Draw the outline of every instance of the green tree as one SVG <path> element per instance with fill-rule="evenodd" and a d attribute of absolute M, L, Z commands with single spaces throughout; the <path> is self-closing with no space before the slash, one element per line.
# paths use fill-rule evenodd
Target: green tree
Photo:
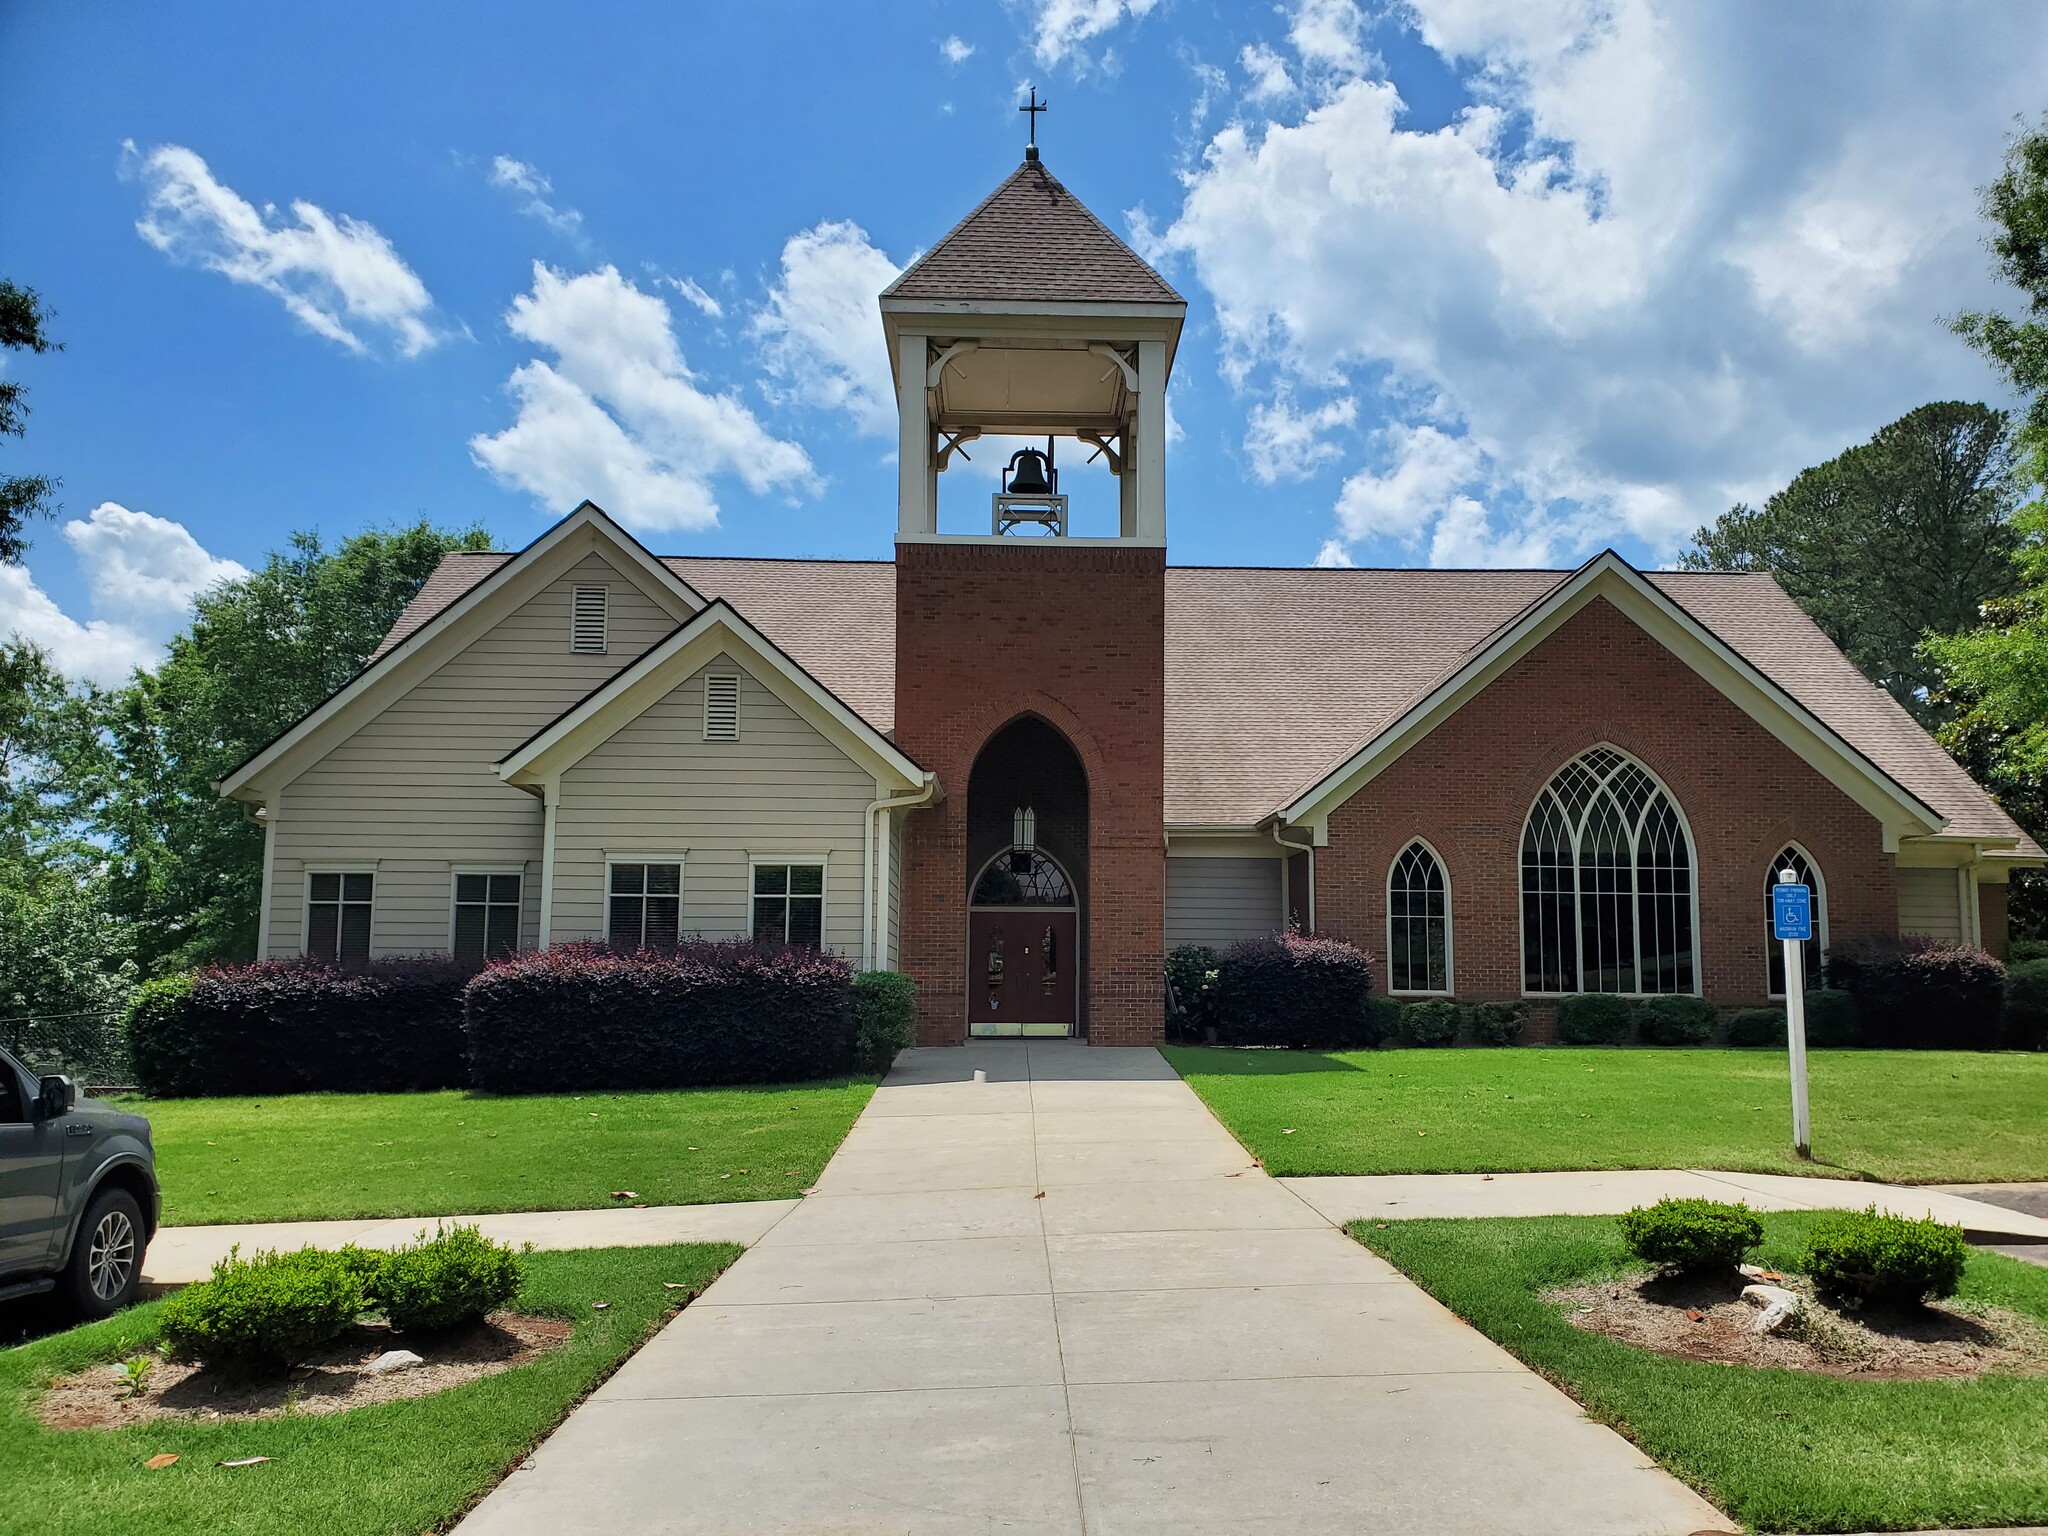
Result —
<path fill-rule="evenodd" d="M 59 482 L 47 475 L 0 476 L 0 562 L 18 562 L 26 548 L 25 525 L 32 517 L 49 512 Z M 0 348 L 41 353 L 62 349 L 44 331 L 49 314 L 35 290 L 23 288 L 0 278 Z M 0 378 L 0 434 L 18 436 L 25 434 L 27 412 L 24 386 L 18 381 Z"/>
<path fill-rule="evenodd" d="M 1994 227 L 1987 241 L 1997 274 L 2025 295 L 2026 311 L 2017 320 L 1995 311 L 1964 312 L 1951 321 L 1952 328 L 1998 368 L 2010 385 L 2029 402 L 2024 435 L 2035 443 L 2048 436 L 2048 117 L 2038 126 L 2015 135 L 2008 145 L 2001 175 L 1983 190 L 1980 209 Z"/>
<path fill-rule="evenodd" d="M 258 924 L 262 831 L 241 805 L 220 800 L 213 783 L 352 678 L 446 552 L 490 548 L 480 529 L 441 531 L 423 521 L 415 526 L 359 533 L 329 552 L 314 534 L 300 533 L 253 574 L 199 596 L 189 629 L 172 640 L 165 661 L 104 701 L 100 719 L 109 755 L 95 795 L 94 818 L 114 852 L 113 906 L 136 925 L 138 956 L 147 975 L 203 962 L 253 957 Z"/>
<path fill-rule="evenodd" d="M 1947 711 L 1934 695 L 1938 669 L 1919 649 L 1925 634 L 1953 632 L 1975 622 L 1981 604 L 2016 591 L 2018 580 L 2010 558 L 2020 539 L 2011 523 L 2018 492 L 2007 414 L 1980 404 L 1941 402 L 1918 407 L 1834 459 L 1804 471 L 1760 508 L 1740 504 L 1694 535 L 1694 547 L 1681 562 L 1692 569 L 1767 569 L 1857 666 L 1929 726 L 1938 725 Z"/>

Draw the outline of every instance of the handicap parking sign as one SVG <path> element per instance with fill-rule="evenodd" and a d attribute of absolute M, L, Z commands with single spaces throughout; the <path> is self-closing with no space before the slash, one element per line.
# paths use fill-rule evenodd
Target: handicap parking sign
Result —
<path fill-rule="evenodd" d="M 1802 884 L 1778 884 L 1772 887 L 1772 912 L 1775 937 L 1780 940 L 1804 941 L 1813 938 L 1810 890 Z"/>

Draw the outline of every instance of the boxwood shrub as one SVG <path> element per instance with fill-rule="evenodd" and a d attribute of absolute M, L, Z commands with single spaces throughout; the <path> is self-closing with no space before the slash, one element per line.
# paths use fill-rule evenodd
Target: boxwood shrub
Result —
<path fill-rule="evenodd" d="M 1207 1027 L 1214 1022 L 1214 999 L 1219 963 L 1217 952 L 1209 946 L 1192 944 L 1174 947 L 1166 957 L 1168 1031 L 1170 1038 L 1192 1042 L 1203 1041 Z"/>
<path fill-rule="evenodd" d="M 1831 988 L 1818 988 L 1804 993 L 1804 1006 L 1807 1042 L 1810 1047 L 1850 1047 L 1862 1043 L 1859 1005 L 1853 993 Z"/>
<path fill-rule="evenodd" d="M 165 1302 L 160 1321 L 164 1340 L 176 1358 L 244 1369 L 281 1369 L 345 1332 L 366 1307 L 364 1254 L 359 1250 L 335 1252 L 308 1248 L 295 1252 L 261 1252 L 246 1260 L 236 1250 L 214 1265 L 212 1278 L 173 1293 Z"/>
<path fill-rule="evenodd" d="M 1511 1046 L 1519 1040 L 1526 1026 L 1527 1008 L 1520 1002 L 1490 1002 L 1474 1005 L 1470 1015 L 1473 1028 L 1478 1037 L 1495 1046 Z"/>
<path fill-rule="evenodd" d="M 906 974 L 887 971 L 870 971 L 856 974 L 853 979 L 853 1004 L 856 1021 L 855 1065 L 859 1073 L 885 1075 L 898 1052 L 915 1044 L 915 981 Z"/>
<path fill-rule="evenodd" d="M 140 988 L 126 1022 L 138 1085 L 151 1096 L 266 1095 L 310 1091 L 405 1091 L 463 1086 L 468 1078 L 461 995 L 474 969 L 440 956 L 381 958 L 360 969 L 343 970 L 309 958 L 212 967 Z"/>
<path fill-rule="evenodd" d="M 385 1313 L 389 1322 L 400 1330 L 437 1330 L 471 1322 L 508 1304 L 517 1294 L 523 1279 L 520 1257 L 510 1246 L 485 1238 L 477 1226 L 457 1224 L 381 1257 L 366 1287 L 368 1302 Z"/>
<path fill-rule="evenodd" d="M 1563 997 L 1557 1005 L 1557 1026 L 1560 1040 L 1567 1044 L 1620 1045 L 1629 1037 L 1632 1010 L 1628 1001 L 1619 995 L 1600 993 L 1585 993 Z"/>
<path fill-rule="evenodd" d="M 2048 957 L 2014 964 L 2008 969 L 2005 1007 L 2006 1043 L 2009 1047 L 2024 1050 L 2048 1050 Z"/>
<path fill-rule="evenodd" d="M 1214 1003 L 1219 1042 L 1237 1046 L 1278 1046 L 1302 1049 L 1352 1049 L 1376 1046 L 1383 1037 L 1384 1015 L 1372 1008 L 1371 956 L 1340 940 L 1288 933 L 1238 942 L 1220 957 Z"/>
<path fill-rule="evenodd" d="M 1730 1204 L 1695 1198 L 1664 1199 L 1647 1208 L 1635 1207 L 1618 1218 L 1625 1243 L 1638 1258 L 1669 1270 L 1683 1272 L 1713 1272 L 1733 1270 L 1748 1251 L 1763 1242 L 1762 1224 L 1746 1204 Z"/>
<path fill-rule="evenodd" d="M 1785 1010 L 1776 1008 L 1750 1008 L 1737 1010 L 1728 1017 L 1727 1040 L 1731 1046 L 1769 1046 L 1784 1047 L 1787 1042 L 1788 1023 Z"/>
<path fill-rule="evenodd" d="M 1407 1003 L 1403 1009 L 1402 1024 L 1405 1037 L 1413 1044 L 1420 1046 L 1445 1045 L 1456 1040 L 1460 1027 L 1460 1011 L 1455 1003 L 1447 999 L 1436 998 Z"/>
<path fill-rule="evenodd" d="M 1701 1045 L 1711 1038 L 1719 1011 L 1703 998 L 1686 995 L 1658 995 L 1644 999 L 1636 1010 L 1641 1038 L 1649 1044 L 1665 1046 Z"/>
<path fill-rule="evenodd" d="M 1834 1212 L 1822 1218 L 1810 1229 L 1805 1264 L 1807 1275 L 1824 1291 L 1898 1305 L 1916 1304 L 1928 1296 L 1944 1297 L 1955 1293 L 1970 1251 L 1962 1228 L 1930 1219 L 1912 1219 L 1879 1211 L 1874 1204 L 1862 1212 Z"/>
<path fill-rule="evenodd" d="M 1968 946 L 1912 936 L 1894 942 L 1856 941 L 1832 947 L 1825 964 L 1828 988 L 1848 991 L 1857 998 L 1861 1044 L 1874 1047 L 1920 1049 L 1992 1049 L 2002 1041 L 2005 968 L 1991 954 Z"/>
<path fill-rule="evenodd" d="M 567 945 L 505 957 L 478 973 L 466 992 L 466 1026 L 474 1087 L 496 1093 L 532 1093 L 797 1081 L 846 1075 L 854 1066 L 856 1027 L 851 968 L 843 959 L 814 950 L 733 940 L 685 942 L 672 951 L 617 951 L 598 944 Z"/>

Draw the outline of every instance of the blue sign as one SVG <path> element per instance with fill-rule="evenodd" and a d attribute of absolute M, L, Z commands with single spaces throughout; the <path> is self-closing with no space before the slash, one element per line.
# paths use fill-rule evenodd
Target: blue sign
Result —
<path fill-rule="evenodd" d="M 1774 934 L 1778 940 L 1806 941 L 1813 938 L 1810 890 L 1805 886 L 1797 884 L 1777 884 L 1772 887 L 1772 911 Z"/>

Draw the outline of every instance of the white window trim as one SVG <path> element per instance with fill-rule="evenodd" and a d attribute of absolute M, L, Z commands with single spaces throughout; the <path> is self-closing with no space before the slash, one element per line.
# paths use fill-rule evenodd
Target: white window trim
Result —
<path fill-rule="evenodd" d="M 1514 871 L 1516 875 L 1517 945 L 1514 961 L 1524 983 L 1519 996 L 1527 1000 L 1553 1001 L 1567 997 L 1593 995 L 1582 988 L 1571 992 L 1537 992 L 1526 987 L 1526 904 L 1522 884 L 1521 849 L 1538 801 L 1567 763 L 1576 761 L 1588 752 L 1604 749 L 1617 754 L 1641 769 L 1669 799 L 1686 839 L 1689 856 L 1689 891 L 1692 921 L 1694 986 L 1689 993 L 1649 993 L 1641 990 L 1612 994 L 1640 1001 L 1655 996 L 1703 996 L 1704 968 L 1701 940 L 1702 920 L 1699 896 L 1699 866 L 1698 843 L 1681 800 L 1663 779 L 1636 754 L 1612 742 L 1602 739 L 1562 759 L 1542 780 L 1530 802 L 1513 847 Z M 1578 974 L 1584 979 L 1583 929 L 1575 920 L 1573 940 L 1578 949 Z M 1577 910 L 1576 854 L 1574 914 Z"/>
<path fill-rule="evenodd" d="M 1402 841 L 1389 863 L 1383 893 L 1386 910 L 1388 981 L 1387 995 L 1405 997 L 1451 997 L 1455 995 L 1454 929 L 1453 883 L 1449 863 L 1429 839 L 1419 836 L 1412 836 Z M 1419 843 L 1434 858 L 1443 878 L 1445 903 L 1444 924 L 1446 985 L 1440 989 L 1397 989 L 1392 986 L 1393 941 L 1392 884 L 1395 873 L 1408 848 Z M 1283 860 L 1283 910 L 1285 905 Z M 1517 853 L 1517 869 L 1519 875 L 1519 847 Z"/>
<path fill-rule="evenodd" d="M 313 903 L 311 881 L 317 875 L 367 874 L 372 877 L 370 953 L 374 954 L 376 938 L 377 878 L 379 871 L 377 863 L 340 863 L 324 862 L 316 864 L 308 862 L 302 872 L 302 898 L 298 952 L 303 956 L 310 956 L 310 908 Z"/>
<path fill-rule="evenodd" d="M 1828 907 L 1826 877 L 1824 870 L 1809 848 L 1797 839 L 1787 839 L 1773 852 L 1772 879 L 1775 883 L 1778 856 L 1786 847 L 1796 850 L 1803 859 L 1814 880 L 1813 893 L 1815 910 L 1813 914 L 1814 934 L 1824 961 L 1828 948 Z M 1764 964 L 1768 998 L 1783 1000 L 1787 995 L 1784 991 L 1768 991 L 1772 957 L 1767 950 Z M 1816 978 L 1806 977 L 1811 984 Z"/>
<path fill-rule="evenodd" d="M 707 669 L 704 675 L 704 688 L 702 728 L 704 741 L 723 744 L 736 743 L 742 739 L 742 695 L 744 690 L 742 670 L 737 667 L 722 669 L 715 666 Z M 730 679 L 733 684 L 732 734 L 728 736 L 714 736 L 711 731 L 711 711 L 710 684 L 715 679 Z"/>
<path fill-rule="evenodd" d="M 459 880 L 460 876 L 475 875 L 519 876 L 521 880 L 518 906 L 520 914 L 520 942 L 515 944 L 515 949 L 523 949 L 524 915 L 528 893 L 527 872 L 525 864 L 455 864 L 450 866 L 449 887 L 449 934 L 448 953 L 452 957 L 455 952 Z"/>
<path fill-rule="evenodd" d="M 824 953 L 832 952 L 826 942 L 826 924 L 829 913 L 830 883 L 830 856 L 824 853 L 750 853 L 748 857 L 749 871 L 746 913 L 746 935 L 751 939 L 754 929 L 753 904 L 756 898 L 756 872 L 761 866 L 814 865 L 820 867 L 820 929 L 819 952 Z"/>
<path fill-rule="evenodd" d="M 605 855 L 603 886 L 601 896 L 604 914 L 604 942 L 612 943 L 611 922 L 611 874 L 614 866 L 626 864 L 649 865 L 675 865 L 678 870 L 678 942 L 687 932 L 685 921 L 687 889 L 687 855 L 679 852 L 617 853 L 607 851 Z"/>

